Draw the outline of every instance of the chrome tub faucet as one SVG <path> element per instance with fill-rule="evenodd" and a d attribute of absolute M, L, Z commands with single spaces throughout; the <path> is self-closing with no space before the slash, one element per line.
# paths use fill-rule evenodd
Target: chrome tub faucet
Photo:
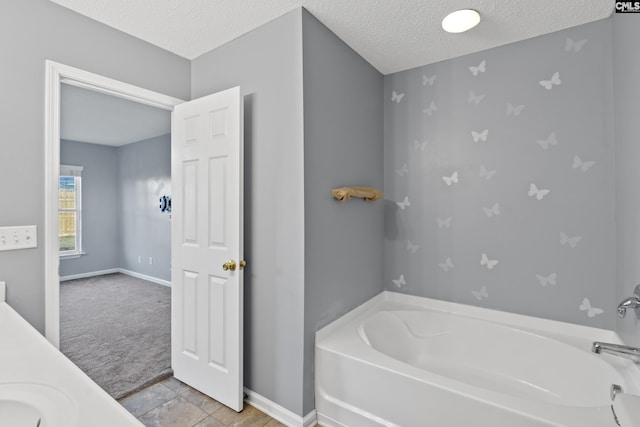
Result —
<path fill-rule="evenodd" d="M 618 305 L 617 310 L 618 315 L 620 318 L 624 318 L 628 309 L 635 309 L 636 317 L 640 319 L 640 285 L 636 285 L 633 296 L 628 298 L 624 300 Z"/>
<path fill-rule="evenodd" d="M 632 360 L 636 363 L 640 363 L 640 348 L 633 347 L 622 345 L 609 343 L 599 342 L 594 342 L 592 346 L 592 352 L 597 354 L 601 354 L 606 353 L 622 357 Z"/>

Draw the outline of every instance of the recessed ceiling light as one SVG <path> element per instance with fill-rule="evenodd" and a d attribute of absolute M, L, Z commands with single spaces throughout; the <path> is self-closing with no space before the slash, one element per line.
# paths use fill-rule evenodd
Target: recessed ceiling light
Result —
<path fill-rule="evenodd" d="M 459 33 L 464 32 L 476 26 L 480 21 L 480 15 L 477 11 L 470 9 L 463 9 L 452 12 L 445 17 L 442 22 L 442 28 L 446 31 L 452 33 Z"/>

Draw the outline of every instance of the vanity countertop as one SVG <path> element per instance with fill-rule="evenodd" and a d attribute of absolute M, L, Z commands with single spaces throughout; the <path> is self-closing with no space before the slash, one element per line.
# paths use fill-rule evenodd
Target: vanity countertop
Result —
<path fill-rule="evenodd" d="M 41 425 L 49 427 L 78 427 L 82 426 L 103 427 L 141 427 L 141 423 L 94 382 L 65 356 L 45 339 L 42 335 L 5 302 L 0 302 L 0 392 L 4 391 L 5 396 L 28 396 L 34 395 L 34 405 L 48 405 L 52 408 L 45 409 Z M 46 397 L 47 392 L 56 398 L 60 398 L 66 402 L 64 413 L 54 413 L 63 411 L 59 405 L 53 405 L 53 400 Z M 46 410 L 52 415 L 47 418 Z"/>

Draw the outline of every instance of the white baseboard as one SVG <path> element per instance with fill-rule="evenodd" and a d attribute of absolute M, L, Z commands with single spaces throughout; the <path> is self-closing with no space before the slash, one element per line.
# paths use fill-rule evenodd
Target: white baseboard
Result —
<path fill-rule="evenodd" d="M 139 273 L 129 270 L 120 268 L 118 271 L 123 274 L 138 278 L 151 282 L 165 286 L 170 287 L 171 287 L 171 282 L 166 280 L 157 278 Z"/>
<path fill-rule="evenodd" d="M 169 287 L 171 287 L 171 282 L 161 279 L 139 273 L 131 271 L 126 269 L 118 268 L 111 269 L 71 275 L 59 277 L 61 282 L 70 280 L 86 278 L 116 273 L 120 273 L 145 280 L 154 283 Z"/>
<path fill-rule="evenodd" d="M 111 269 L 84 273 L 59 277 L 61 282 L 66 281 L 85 278 L 92 277 L 109 274 L 118 273 L 120 269 L 116 268 Z"/>
<path fill-rule="evenodd" d="M 243 389 L 247 395 L 246 402 L 273 418 L 289 427 L 312 427 L 316 425 L 317 421 L 316 411 L 314 409 L 304 417 L 299 416 L 278 404 L 246 388 Z"/>
<path fill-rule="evenodd" d="M 317 416 L 315 408 L 314 410 L 310 411 L 303 419 L 303 427 L 313 427 L 318 424 L 317 423 Z"/>
<path fill-rule="evenodd" d="M 348 427 L 343 424 L 331 418 L 318 413 L 317 416 L 317 423 L 321 425 L 323 427 Z"/>

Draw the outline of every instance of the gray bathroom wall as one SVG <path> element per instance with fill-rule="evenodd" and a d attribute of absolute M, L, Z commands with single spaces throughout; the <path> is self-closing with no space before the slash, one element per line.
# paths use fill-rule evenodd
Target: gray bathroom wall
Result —
<path fill-rule="evenodd" d="M 81 185 L 82 215 L 82 248 L 85 254 L 77 258 L 61 259 L 59 269 L 61 277 L 91 272 L 114 269 L 118 267 L 118 246 L 119 216 L 116 209 L 119 204 L 119 193 L 117 184 L 118 164 L 116 147 L 72 141 L 62 140 L 60 146 L 60 154 L 61 164 L 83 166 Z"/>
<path fill-rule="evenodd" d="M 4 0 L 0 17 L 0 53 L 4 59 L 0 78 L 0 91 L 5 101 L 0 108 L 0 128 L 2 132 L 0 163 L 0 182 L 13 184 L 3 186 L 3 200 L 0 204 L 0 226 L 37 224 L 39 237 L 38 249 L 0 252 L 0 278 L 8 283 L 7 301 L 38 330 L 44 331 L 44 254 L 43 249 L 44 225 L 44 128 L 45 60 L 49 59 L 187 100 L 190 94 L 190 65 L 189 61 L 45 0 Z"/>
<path fill-rule="evenodd" d="M 612 113 L 611 20 L 609 19 L 384 77 L 385 215 L 385 289 L 541 317 L 610 329 L 615 327 L 615 274 L 614 155 Z"/>
<path fill-rule="evenodd" d="M 159 208 L 159 198 L 165 195 L 171 195 L 171 134 L 161 136 L 121 146 L 117 150 L 117 184 L 119 192 L 119 198 L 115 213 L 120 219 L 118 267 L 137 273 L 171 282 L 171 221 L 169 212 L 161 212 Z"/>
<path fill-rule="evenodd" d="M 640 110 L 640 87 L 636 84 L 640 71 L 640 53 L 634 46 L 634 42 L 640 38 L 640 27 L 637 15 L 613 14 L 613 71 L 616 162 L 616 195 L 617 257 L 616 304 L 633 295 L 634 288 L 640 281 L 640 169 L 638 165 L 640 161 L 640 146 L 638 139 L 637 115 Z M 628 345 L 640 346 L 639 321 L 631 310 L 623 319 L 617 319 L 616 330 L 623 338 Z"/>
<path fill-rule="evenodd" d="M 244 255 L 249 265 L 244 273 L 244 383 L 246 387 L 299 415 L 303 415 L 304 305 L 304 185 L 301 9 L 297 9 L 194 60 L 192 64 L 192 97 L 196 98 L 239 85 L 244 97 L 244 137 L 245 141 L 244 190 Z"/>
<path fill-rule="evenodd" d="M 384 201 L 366 202 L 361 199 L 354 199 L 341 203 L 331 197 L 331 188 L 346 186 L 363 186 L 381 189 L 383 184 L 382 97 L 382 75 L 309 13 L 303 9 L 304 138 L 305 276 L 304 313 L 305 319 L 304 414 L 314 409 L 314 348 L 316 331 L 377 294 L 383 290 L 383 229 Z"/>

